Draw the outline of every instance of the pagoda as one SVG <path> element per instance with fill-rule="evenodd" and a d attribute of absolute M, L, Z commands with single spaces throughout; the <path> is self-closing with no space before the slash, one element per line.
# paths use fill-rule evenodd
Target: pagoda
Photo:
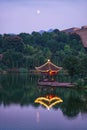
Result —
<path fill-rule="evenodd" d="M 35 68 L 38 72 L 43 73 L 41 74 L 45 76 L 45 78 L 49 79 L 51 77 L 52 80 L 53 78 L 53 76 L 58 74 L 58 73 L 62 68 L 63 67 L 59 67 L 54 64 L 53 64 L 49 59 L 46 63 L 38 67 L 35 67 Z"/>

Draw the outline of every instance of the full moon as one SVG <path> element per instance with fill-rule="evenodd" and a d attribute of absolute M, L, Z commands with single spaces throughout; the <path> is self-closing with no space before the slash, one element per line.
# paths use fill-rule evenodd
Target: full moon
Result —
<path fill-rule="evenodd" d="M 37 10 L 37 14 L 40 14 L 40 10 Z"/>

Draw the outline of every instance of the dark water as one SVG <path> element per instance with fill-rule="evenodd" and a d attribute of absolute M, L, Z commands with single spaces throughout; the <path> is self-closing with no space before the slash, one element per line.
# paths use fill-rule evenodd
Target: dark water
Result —
<path fill-rule="evenodd" d="M 87 130 L 87 90 L 78 90 L 65 88 L 45 87 L 38 86 L 37 83 L 38 78 L 39 77 L 25 74 L 11 74 L 9 75 L 0 75 L 0 130 L 78 130 Z M 35 103 L 35 100 L 40 97 L 45 97 L 48 95 L 61 98 L 64 101 L 53 106 L 48 110 L 44 105 L 40 105 L 40 103 Z M 45 104 L 47 102 L 46 100 Z"/>

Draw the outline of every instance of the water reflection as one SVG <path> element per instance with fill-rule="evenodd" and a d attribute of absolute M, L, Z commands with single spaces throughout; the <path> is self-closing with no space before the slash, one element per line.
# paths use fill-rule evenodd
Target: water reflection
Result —
<path fill-rule="evenodd" d="M 54 95 L 49 94 L 51 95 L 47 95 L 43 97 L 38 97 L 35 101 L 35 103 L 38 103 L 46 107 L 48 110 L 55 105 L 64 101 L 59 97 Z"/>
<path fill-rule="evenodd" d="M 78 117 L 79 113 L 81 113 L 81 115 L 86 115 L 87 111 L 87 90 L 79 90 L 59 88 L 49 87 L 46 86 L 46 87 L 37 86 L 37 83 L 38 77 L 34 75 L 35 76 L 23 74 L 22 75 L 18 74 L 12 74 L 8 75 L 0 75 L 0 107 L 3 103 L 4 108 L 6 106 L 10 106 L 11 104 L 20 105 L 21 107 L 26 106 L 33 106 L 35 108 L 39 108 L 40 106 L 40 104 L 34 103 L 35 100 L 40 97 L 45 97 L 47 100 L 45 102 L 49 103 L 44 105 L 47 106 L 48 109 L 52 107 L 52 110 L 58 111 L 59 108 L 63 114 L 63 116 L 69 118 L 67 119 Z M 55 102 L 58 103 L 55 106 L 55 103 L 53 105 L 53 101 L 51 102 L 50 97 L 50 95 L 56 95 L 57 98 L 60 97 L 62 103 Z M 57 100 L 55 98 L 54 102 L 59 100 Z M 39 100 L 40 103 L 43 100 Z M 38 118 L 40 117 L 38 116 L 37 116 Z M 51 105 L 50 102 L 52 103 Z M 48 95 L 48 99 L 47 97 Z M 63 103 L 62 101 L 63 99 Z M 45 107 L 44 109 L 46 109 Z"/>
<path fill-rule="evenodd" d="M 36 114 L 36 120 L 38 124 L 40 121 L 40 113 L 38 111 Z"/>

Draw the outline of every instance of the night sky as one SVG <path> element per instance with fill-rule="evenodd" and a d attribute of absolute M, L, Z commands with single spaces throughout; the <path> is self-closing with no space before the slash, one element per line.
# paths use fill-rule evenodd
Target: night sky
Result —
<path fill-rule="evenodd" d="M 1 34 L 6 33 L 19 33 L 23 32 L 30 33 L 33 31 L 47 30 L 52 29 L 57 29 L 61 30 L 73 27 L 80 27 L 86 25 L 87 25 L 87 0 L 0 0 L 0 32 Z"/>

